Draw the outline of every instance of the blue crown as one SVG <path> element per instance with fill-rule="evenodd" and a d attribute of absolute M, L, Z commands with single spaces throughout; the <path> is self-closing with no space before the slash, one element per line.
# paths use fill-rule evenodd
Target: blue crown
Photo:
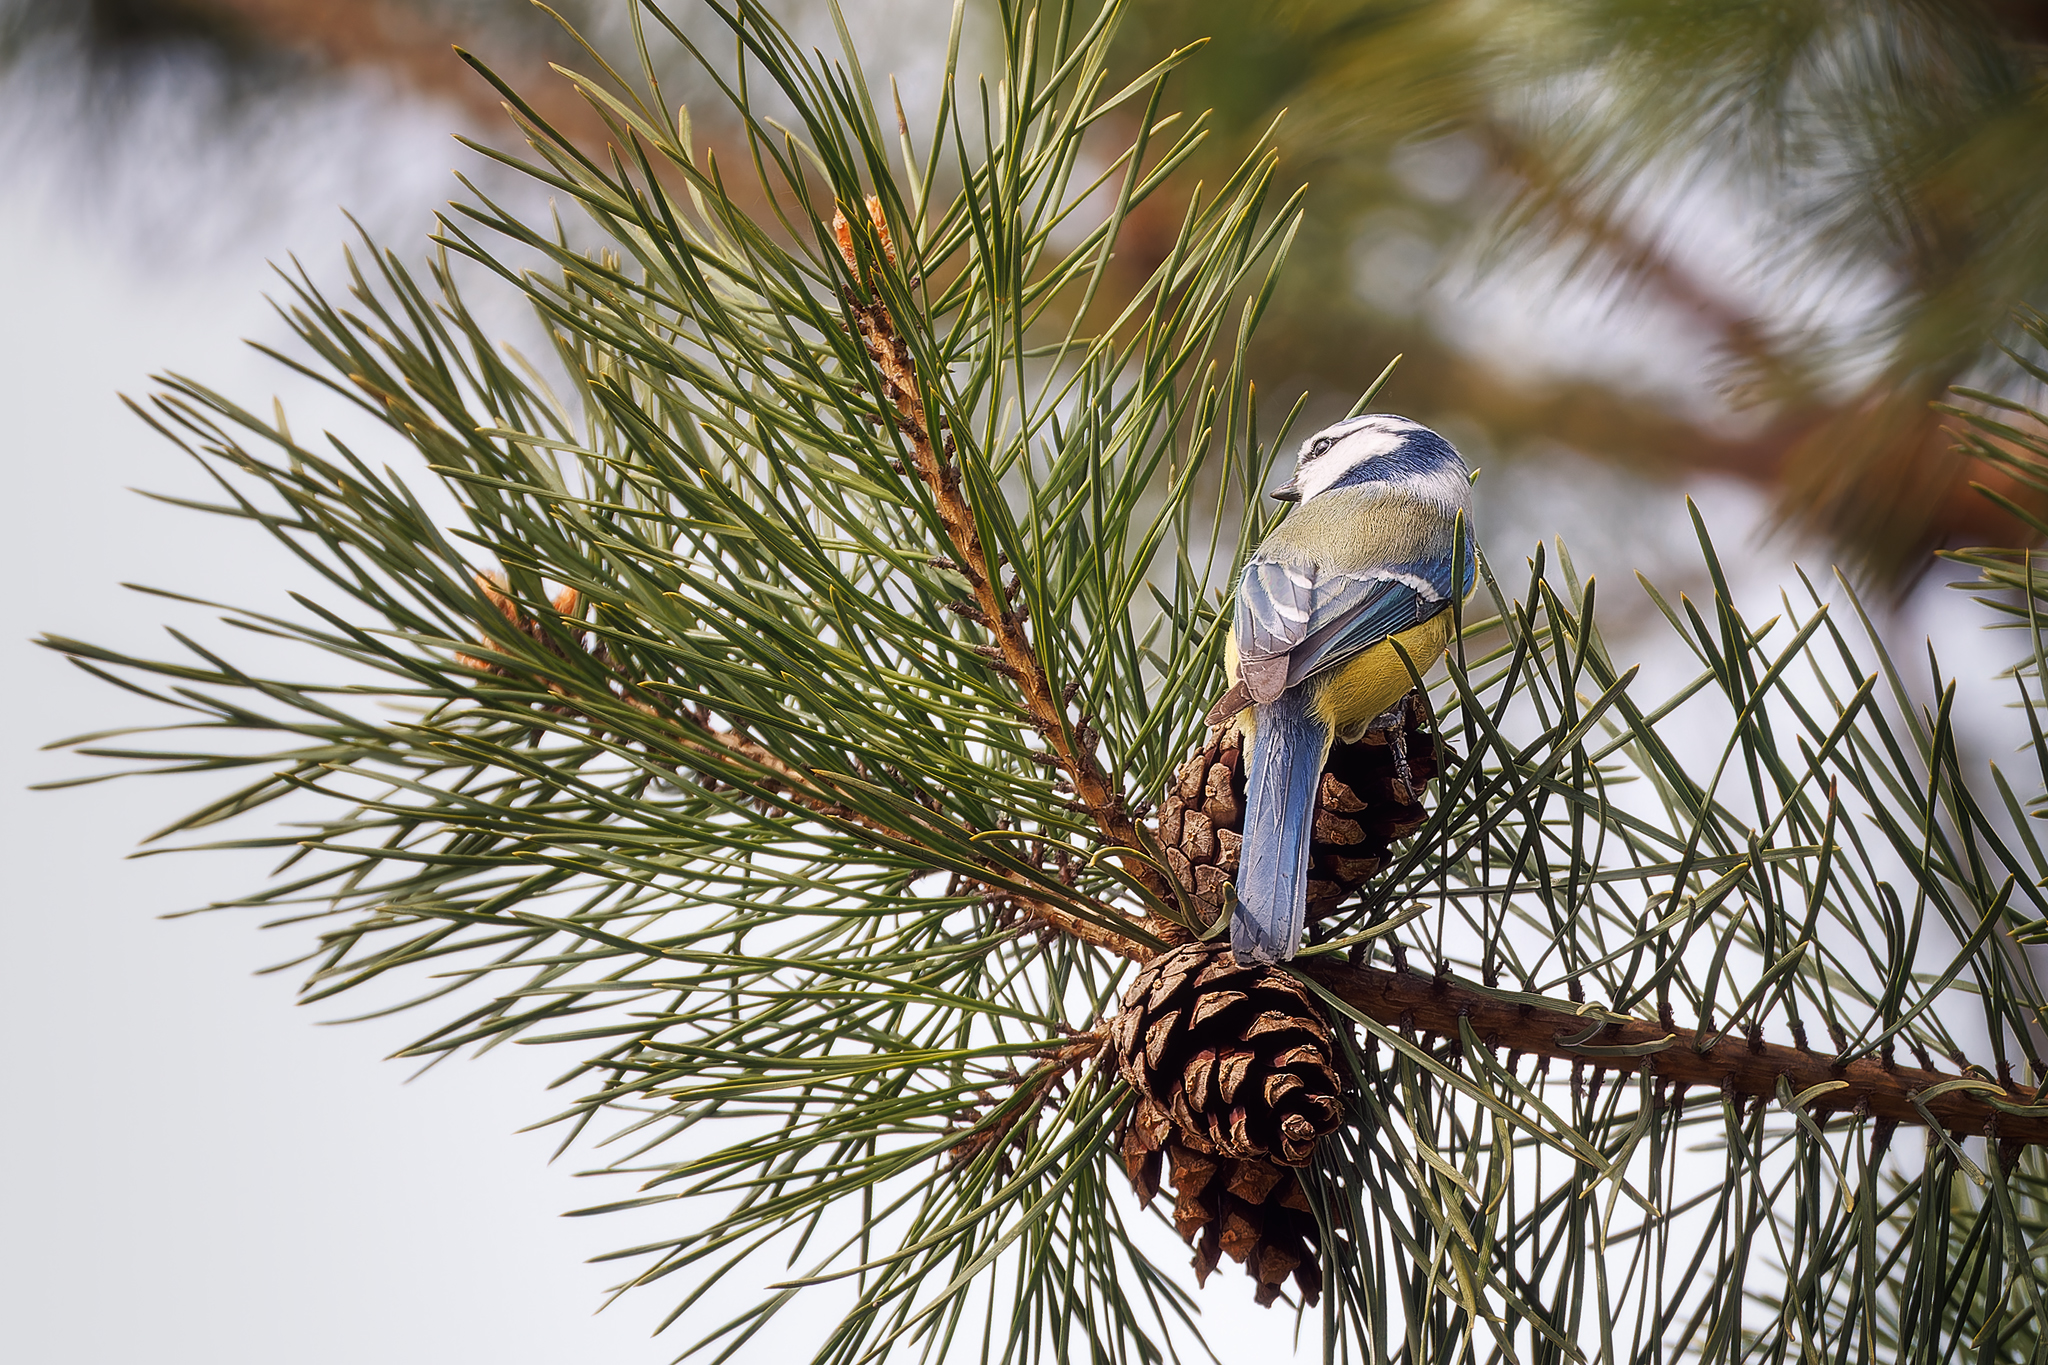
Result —
<path fill-rule="evenodd" d="M 1374 430 L 1399 439 L 1394 447 L 1365 459 L 1329 487 L 1334 488 L 1350 487 L 1369 482 L 1389 482 L 1436 473 L 1450 466 L 1464 472 L 1465 466 L 1456 449 L 1438 433 L 1407 418 L 1385 413 L 1373 413 L 1354 418 L 1327 430 L 1337 443 L 1331 453 L 1341 456 L 1344 438 L 1363 430 Z"/>

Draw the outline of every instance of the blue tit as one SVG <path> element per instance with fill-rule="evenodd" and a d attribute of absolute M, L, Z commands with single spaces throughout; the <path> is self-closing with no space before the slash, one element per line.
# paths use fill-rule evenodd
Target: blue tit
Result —
<path fill-rule="evenodd" d="M 1437 433 L 1404 417 L 1370 413 L 1329 427 L 1303 442 L 1294 478 L 1271 496 L 1299 504 L 1256 550 L 1240 578 L 1225 661 L 1232 687 L 1209 713 L 1214 725 L 1236 720 L 1249 743 L 1246 809 L 1231 930 L 1234 955 L 1239 964 L 1280 962 L 1292 958 L 1303 936 L 1309 848 L 1321 774 L 1334 737 L 1356 739 L 1377 726 L 1401 735 L 1399 704 L 1414 683 L 1396 644 L 1421 671 L 1442 657 L 1451 631 L 1453 600 L 1470 595 L 1475 579 L 1469 508 L 1471 476 L 1457 451 Z"/>

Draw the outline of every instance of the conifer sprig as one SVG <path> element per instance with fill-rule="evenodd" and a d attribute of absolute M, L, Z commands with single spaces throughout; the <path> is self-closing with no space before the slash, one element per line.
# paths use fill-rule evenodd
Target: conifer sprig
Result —
<path fill-rule="evenodd" d="M 350 682 L 258 678 L 195 639 L 173 660 L 51 639 L 86 669 L 172 706 L 196 741 L 79 741 L 142 770 L 254 774 L 158 836 L 197 835 L 298 794 L 325 804 L 318 824 L 201 845 L 280 849 L 279 876 L 240 901 L 321 931 L 305 958 L 308 1001 L 405 981 L 430 1021 L 408 1054 L 430 1059 L 509 1040 L 567 1050 L 559 1127 L 634 1189 L 584 1212 L 675 1204 L 672 1232 L 622 1252 L 629 1287 L 664 1283 L 699 1350 L 725 1359 L 792 1303 L 831 1303 L 816 1358 L 1163 1359 L 1196 1333 L 1188 1278 L 1136 1229 L 1111 1138 L 1130 1098 L 1098 1056 L 1131 962 L 1212 927 L 1173 894 L 1143 821 L 1221 690 L 1218 593 L 1268 522 L 1258 498 L 1286 430 L 1261 440 L 1244 354 L 1299 212 L 1261 155 L 1213 191 L 1169 178 L 1201 131 L 1160 112 L 1171 59 L 1127 85 L 1105 68 L 1114 9 L 1002 6 L 993 78 L 963 77 L 959 11 L 932 133 L 882 118 L 855 53 L 805 54 L 760 6 L 731 7 L 734 144 L 721 157 L 633 82 L 577 79 L 616 137 L 604 158 L 561 139 L 508 91 L 535 153 L 518 167 L 582 210 L 603 244 L 587 250 L 477 194 L 445 222 L 425 280 L 373 248 L 343 304 L 299 277 L 287 313 L 304 352 L 280 359 L 348 399 L 439 478 L 461 509 L 447 528 L 375 452 L 317 442 L 177 377 L 142 412 L 218 477 L 217 514 L 256 525 L 326 581 L 289 615 L 228 608 L 231 623 L 305 645 Z M 1712 600 L 1654 598 L 1700 673 L 1654 704 L 1601 640 L 1594 585 L 1540 549 L 1513 590 L 1488 567 L 1433 702 L 1440 736 L 1430 817 L 1299 964 L 1333 1019 L 1354 1087 L 1301 1182 L 1322 1231 L 1324 1352 L 1332 1358 L 1654 1358 L 1908 1354 L 1908 1334 L 2024 1334 L 2038 1296 L 2038 1021 L 2048 1001 L 2015 937 L 2048 918 L 2026 805 L 2000 777 L 1988 806 L 1957 756 L 1949 685 L 1925 708 L 1858 616 L 1853 593 L 1804 585 L 1761 625 L 1739 611 L 1702 526 Z M 458 260 L 529 302 L 553 339 L 561 395 L 491 337 L 458 288 Z M 1137 203 L 1172 193 L 1182 216 L 1134 297 L 1101 286 Z M 648 5 L 642 35 L 689 41 Z"/>

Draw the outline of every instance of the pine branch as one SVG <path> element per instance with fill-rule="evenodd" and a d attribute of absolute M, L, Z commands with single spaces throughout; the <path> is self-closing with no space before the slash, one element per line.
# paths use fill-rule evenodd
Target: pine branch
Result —
<path fill-rule="evenodd" d="M 956 1164 L 971 1162 L 987 1150 L 1008 1141 L 1014 1133 L 1038 1120 L 1063 1079 L 1100 1057 L 1109 1038 L 1106 1030 L 1100 1028 L 1079 1035 L 1070 1043 L 1046 1050 L 1051 1054 L 1017 1081 L 1008 1100 L 993 1108 L 990 1123 L 976 1127 L 949 1150 L 949 1155 Z"/>
<path fill-rule="evenodd" d="M 2048 923 L 2040 854 L 2016 798 L 1987 812 L 1957 759 L 1951 688 L 1923 710 L 1876 638 L 1846 638 L 1852 592 L 1748 625 L 1702 527 L 1709 592 L 1654 601 L 1701 672 L 1663 702 L 1638 702 L 1595 627 L 1593 585 L 1539 551 L 1519 600 L 1478 563 L 1491 620 L 1466 618 L 1434 706 L 1430 808 L 1372 764 L 1317 823 L 1319 947 L 1401 940 L 1440 965 L 1430 977 L 1328 958 L 1200 998 L 1208 945 L 1159 954 L 1139 885 L 1153 837 L 1121 799 L 1174 788 L 1161 820 L 1213 921 L 1242 804 L 1193 734 L 1220 672 L 1216 591 L 1266 528 L 1257 500 L 1286 429 L 1261 439 L 1244 354 L 1296 219 L 1269 211 L 1270 159 L 1191 199 L 1167 261 L 1086 337 L 1123 216 L 1187 154 L 1194 131 L 1154 157 L 1159 72 L 1104 100 L 1107 25 L 1005 9 L 1001 100 L 944 100 L 927 156 L 885 145 L 856 58 L 815 55 L 745 0 L 727 19 L 747 55 L 732 97 L 774 225 L 748 214 L 654 89 L 607 94 L 622 153 L 607 167 L 530 118 L 538 178 L 590 214 L 603 250 L 473 200 L 439 238 L 539 310 L 567 399 L 508 357 L 438 261 L 430 289 L 383 251 L 344 308 L 303 283 L 289 309 L 303 363 L 445 481 L 457 518 L 351 444 L 299 445 L 283 422 L 180 379 L 146 413 L 219 477 L 220 506 L 325 577 L 287 616 L 230 608 L 232 623 L 324 654 L 345 682 L 254 676 L 199 639 L 163 661 L 56 638 L 80 666 L 167 704 L 196 741 L 93 737 L 85 750 L 153 770 L 257 773 L 170 827 L 199 831 L 288 795 L 327 805 L 317 820 L 223 843 L 285 850 L 288 872 L 237 902 L 327 923 L 308 951 L 307 1000 L 424 974 L 422 1058 L 513 1039 L 574 1050 L 563 1122 L 639 1188 L 606 1209 L 688 1199 L 659 1240 L 622 1252 L 735 1349 L 810 1283 L 858 1284 L 817 1359 L 1186 1355 L 1191 1289 L 1130 1238 L 1110 1186 L 1123 1088 L 1085 1070 L 1136 961 L 1163 987 L 1151 1099 L 1201 1098 L 1211 1146 L 1255 1134 L 1236 1097 L 1258 1063 L 1264 1150 L 1300 1174 L 1175 1164 L 1210 1269 L 1238 1198 L 1266 1221 L 1232 1240 L 1270 1297 L 1286 1264 L 1304 1294 L 1323 1291 L 1326 1356 L 1383 1358 L 1398 1320 L 1415 1357 L 1459 1358 L 1482 1332 L 1515 1359 L 1572 1353 L 1597 1315 L 1605 1360 L 1641 1359 L 1709 1331 L 1732 1343 L 1778 1284 L 1767 1253 L 1709 1262 L 1700 1247 L 1780 1248 L 1793 1334 L 1871 1360 L 1872 1282 L 1972 1306 L 1929 1321 L 2002 1322 L 2003 1248 L 2039 1241 L 2021 1201 L 2044 1167 L 2017 1067 L 2039 1081 L 2043 988 L 2014 942 Z M 1068 183 L 1106 109 L 1144 97 L 1142 130 L 1092 185 Z M 1523 1084 L 1489 1045 L 1637 1078 L 1634 1087 Z M 1922 1056 L 1919 1071 L 1810 1054 L 1805 1021 Z M 788 1284 L 735 1315 L 707 1306 L 772 1258 Z M 1885 1160 L 1889 1133 L 1912 1121 L 1939 1125 L 1919 1167 Z M 1659 1105 L 1660 1084 L 1718 1087 L 1739 1104 Z M 2001 1125 L 1980 1166 L 1952 1140 L 1990 1112 Z M 1977 1045 L 2002 1084 L 1931 1068 Z M 819 236 L 828 203 L 888 205 Z M 1674 1002 L 1705 1028 L 1620 1017 Z M 1216 1036 L 1169 1057 L 1180 1017 Z M 1686 1157 L 1689 1132 L 1726 1146 L 1727 1162 Z M 769 81 L 802 128 L 757 112 Z M 900 273 L 945 282 L 910 304 Z M 1816 1124 L 1860 1103 L 1874 1124 Z"/>
<path fill-rule="evenodd" d="M 1122 858 L 1125 866 L 1162 904 L 1174 902 L 1164 878 L 1143 854 L 1139 834 L 1120 791 L 1099 762 L 1094 735 L 1085 722 L 1068 730 L 1064 709 L 1027 634 L 1022 613 L 1013 605 L 1014 594 L 1000 588 L 964 492 L 948 436 L 936 445 L 909 352 L 877 290 L 866 303 L 850 294 L 846 300 L 866 349 L 881 376 L 920 479 L 930 491 L 942 524 L 954 549 L 950 566 L 968 581 L 973 593 L 972 611 L 961 611 L 995 638 L 993 664 L 1018 686 L 1031 727 L 1042 737 L 1107 843 L 1135 854 Z M 842 207 L 835 211 L 832 230 L 850 275 L 860 280 L 861 267 L 850 224 Z M 884 258 L 893 264 L 897 256 L 880 200 L 869 196 L 865 208 Z"/>
<path fill-rule="evenodd" d="M 1817 1120 L 1841 1112 L 1909 1126 L 1939 1126 L 1957 1136 L 1991 1135 L 2008 1143 L 2048 1144 L 2048 1110 L 2035 1094 L 1994 1081 L 1983 1073 L 1948 1074 L 1894 1064 L 1888 1047 L 1881 1059 L 1839 1057 L 1764 1041 L 1757 1030 L 1737 1039 L 1730 1030 L 1701 1030 L 1631 1018 L 1592 1007 L 1483 988 L 1452 977 L 1344 963 L 1311 962 L 1302 973 L 1367 1018 L 1407 1037 L 1441 1035 L 1460 1047 L 1468 1037 L 1489 1050 L 1559 1061 L 1627 1074 L 1647 1068 L 1662 1085 L 1676 1086 L 1680 1105 L 1689 1087 L 1705 1087 L 1748 1104 L 1779 1101 L 1786 1087 Z M 1089 942 L 1142 965 L 1154 954 L 1131 940 L 1116 942 L 1093 925 L 1046 921 Z"/>
<path fill-rule="evenodd" d="M 1980 1071 L 1958 1075 L 1894 1065 L 1888 1047 L 1883 1057 L 1849 1060 L 1722 1030 L 1698 1030 L 1622 1016 L 1592 1007 L 1487 989 L 1449 976 L 1355 965 L 1314 963 L 1305 974 L 1367 1018 L 1409 1037 L 1441 1035 L 1456 1048 L 1475 1042 L 1488 1050 L 1561 1061 L 1626 1074 L 1647 1068 L 1661 1086 L 1675 1087 L 1679 1105 L 1688 1087 L 1704 1087 L 1742 1103 L 1768 1104 L 1789 1091 L 1816 1120 L 1843 1113 L 1909 1126 L 1939 1126 L 1955 1136 L 1991 1135 L 2007 1143 L 2048 1144 L 2048 1107 L 2038 1106 L 2038 1095 L 1994 1081 Z"/>
<path fill-rule="evenodd" d="M 930 847 L 930 840 L 838 801 L 828 789 L 829 772 L 804 773 L 762 745 L 733 730 L 714 728 L 706 716 L 654 703 L 628 679 L 608 649 L 588 646 L 586 632 L 579 628 L 570 633 L 574 644 L 613 676 L 611 696 L 647 716 L 667 722 L 674 746 L 703 760 L 722 751 L 757 769 L 764 787 L 786 798 L 788 814 L 808 814 L 872 833 L 895 844 Z M 1134 962 L 1147 962 L 1158 949 L 1142 937 L 1150 930 L 1177 931 L 1170 921 L 1156 920 L 1141 927 L 1110 906 L 1097 904 L 1097 920 L 1054 905 L 990 867 L 976 881 L 986 899 L 1011 905 L 1023 918 Z M 532 639 L 555 658 L 569 658 L 553 637 L 506 593 L 502 576 L 478 574 L 477 587 L 515 630 Z M 577 717 L 602 732 L 605 724 L 583 707 L 563 684 L 535 676 L 524 679 L 561 700 L 548 708 L 553 714 Z M 521 676 L 505 665 L 459 651 L 454 656 L 464 667 L 505 677 Z M 573 618 L 581 603 L 575 589 L 566 589 L 551 603 L 558 616 Z"/>

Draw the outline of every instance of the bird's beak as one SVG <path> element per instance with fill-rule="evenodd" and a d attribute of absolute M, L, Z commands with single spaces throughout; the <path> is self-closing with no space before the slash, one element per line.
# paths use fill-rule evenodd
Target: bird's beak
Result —
<path fill-rule="evenodd" d="M 1301 494 L 1298 484 L 1298 479 L 1291 479 L 1286 483 L 1269 493 L 1273 499 L 1285 502 L 1300 502 Z"/>

